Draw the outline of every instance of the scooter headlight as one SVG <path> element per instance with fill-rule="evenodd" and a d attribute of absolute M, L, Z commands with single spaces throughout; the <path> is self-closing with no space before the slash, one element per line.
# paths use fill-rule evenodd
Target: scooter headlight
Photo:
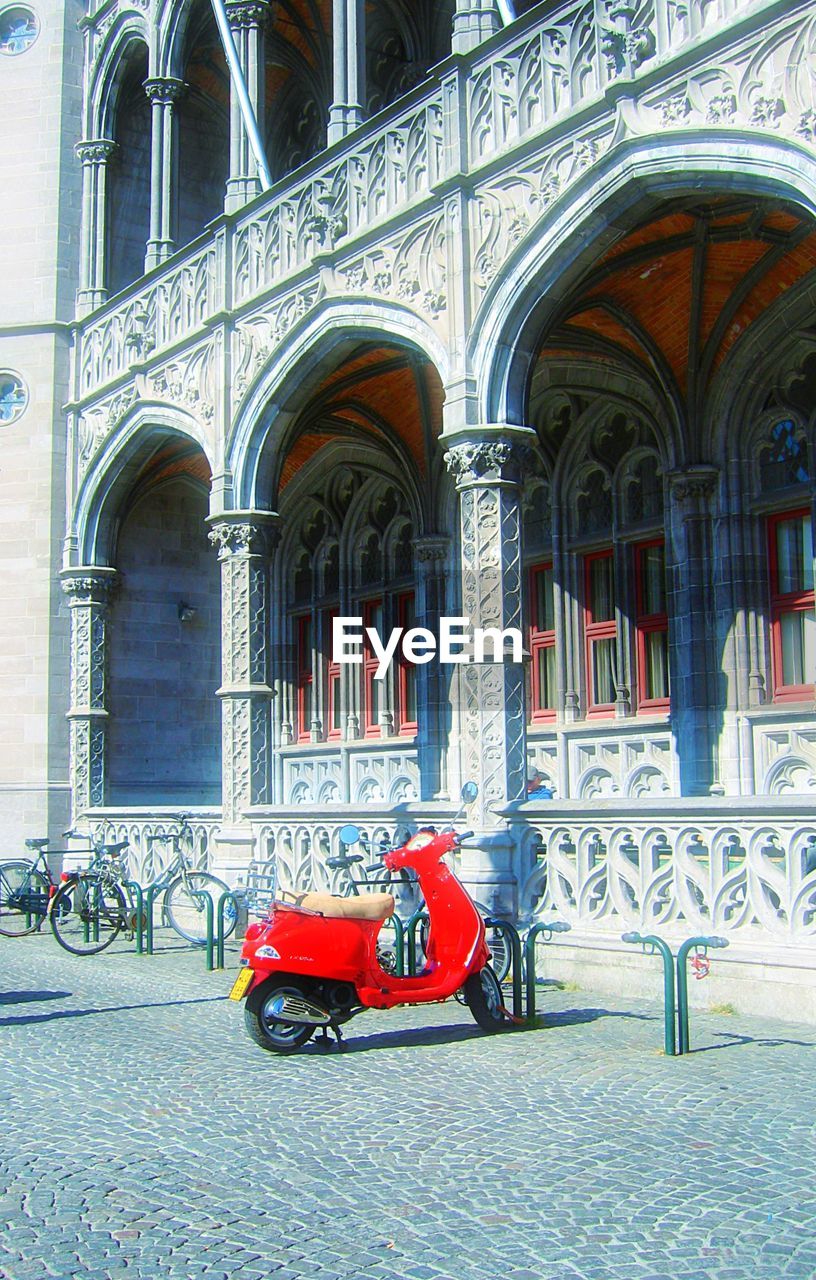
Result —
<path fill-rule="evenodd" d="M 425 847 L 435 839 L 435 835 L 430 832 L 419 832 L 407 842 L 405 848 L 411 851 L 418 850 Z"/>

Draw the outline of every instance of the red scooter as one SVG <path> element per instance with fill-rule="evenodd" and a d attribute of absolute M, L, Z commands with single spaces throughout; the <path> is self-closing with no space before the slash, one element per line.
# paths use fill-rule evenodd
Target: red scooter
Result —
<path fill-rule="evenodd" d="M 415 870 L 431 921 L 424 968 L 417 976 L 401 977 L 384 970 L 378 959 L 377 939 L 384 922 L 394 914 L 395 900 L 391 893 L 373 893 L 345 899 L 318 892 L 302 894 L 293 904 L 274 900 L 265 920 L 248 926 L 241 956 L 242 969 L 229 996 L 236 1001 L 246 996 L 245 1019 L 249 1035 L 265 1050 L 289 1054 L 304 1045 L 317 1029 L 331 1030 L 340 1044 L 340 1026 L 364 1010 L 441 1001 L 461 990 L 476 1022 L 491 1033 L 509 1025 L 500 984 L 490 965 L 484 923 L 469 894 L 442 858 L 471 833 L 423 831 L 416 833 L 401 847 L 383 855 L 388 871 Z M 474 782 L 463 787 L 463 803 L 471 803 L 478 793 Z"/>

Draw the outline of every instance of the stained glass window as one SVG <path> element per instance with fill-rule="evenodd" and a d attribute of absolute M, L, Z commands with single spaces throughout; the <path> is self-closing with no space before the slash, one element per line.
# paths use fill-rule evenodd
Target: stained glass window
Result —
<path fill-rule="evenodd" d="M 20 417 L 25 409 L 28 402 L 28 395 L 22 380 L 16 375 L 7 371 L 0 372 L 0 423 L 11 423 Z"/>
<path fill-rule="evenodd" d="M 39 33 L 39 23 L 34 13 L 30 10 L 21 6 L 13 6 L 0 14 L 0 53 L 13 56 L 25 52 L 35 41 Z"/>

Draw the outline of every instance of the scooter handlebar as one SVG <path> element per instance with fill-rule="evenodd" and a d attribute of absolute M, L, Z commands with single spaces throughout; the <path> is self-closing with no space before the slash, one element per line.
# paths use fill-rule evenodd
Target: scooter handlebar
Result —
<path fill-rule="evenodd" d="M 457 838 L 457 842 L 461 843 L 465 840 L 471 838 L 476 833 L 471 830 L 462 833 L 458 833 Z"/>

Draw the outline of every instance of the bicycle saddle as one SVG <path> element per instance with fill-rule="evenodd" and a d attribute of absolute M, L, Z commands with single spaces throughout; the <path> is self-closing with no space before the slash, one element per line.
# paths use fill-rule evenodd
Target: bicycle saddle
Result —
<path fill-rule="evenodd" d="M 34 839 L 36 838 L 26 838 L 25 843 L 26 847 L 39 850 L 47 847 L 50 842 L 48 838 Z"/>
<path fill-rule="evenodd" d="M 321 892 L 309 892 L 298 896 L 295 900 L 295 905 L 317 912 L 328 918 L 348 918 L 370 920 L 385 920 L 393 915 L 395 908 L 395 897 L 389 893 L 374 893 L 351 897 L 337 897 Z"/>
<path fill-rule="evenodd" d="M 130 843 L 127 839 L 116 843 L 105 843 L 102 847 L 107 854 L 111 855 L 115 855 L 128 848 Z"/>

